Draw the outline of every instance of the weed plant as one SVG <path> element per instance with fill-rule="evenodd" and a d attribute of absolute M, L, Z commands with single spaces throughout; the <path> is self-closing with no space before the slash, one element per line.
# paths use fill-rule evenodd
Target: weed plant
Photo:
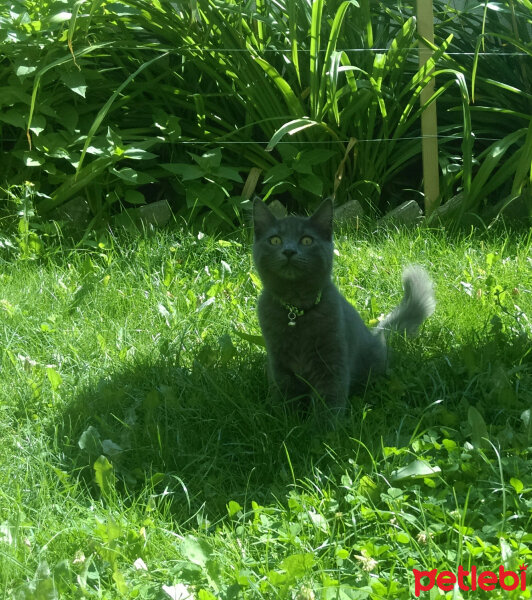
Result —
<path fill-rule="evenodd" d="M 389 374 L 368 384 L 336 431 L 316 432 L 306 414 L 296 414 L 269 398 L 255 307 L 260 284 L 252 267 L 247 233 L 228 240 L 178 231 L 133 239 L 108 236 L 94 249 L 46 251 L 37 259 L 2 260 L 0 278 L 1 371 L 0 400 L 0 596 L 4 598 L 199 598 L 404 599 L 413 597 L 413 569 L 497 568 L 500 563 L 513 570 L 530 562 L 532 487 L 532 368 L 530 316 L 532 312 L 531 239 L 510 232 L 454 237 L 426 230 L 411 232 L 366 230 L 338 234 L 335 281 L 371 324 L 400 301 L 400 269 L 409 262 L 424 264 L 435 280 L 438 308 L 416 340 L 394 339 L 394 359 Z M 505 598 L 530 598 L 530 590 L 505 593 Z"/>

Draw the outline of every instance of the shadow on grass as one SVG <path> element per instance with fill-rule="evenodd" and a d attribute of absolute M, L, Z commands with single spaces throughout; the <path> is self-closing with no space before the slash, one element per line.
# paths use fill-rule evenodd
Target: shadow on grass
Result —
<path fill-rule="evenodd" d="M 268 397 L 264 356 L 257 353 L 230 361 L 229 365 L 207 368 L 198 364 L 189 370 L 169 363 L 144 361 L 109 375 L 71 401 L 64 415 L 63 426 L 58 433 L 59 442 L 72 470 L 78 469 L 95 494 L 100 493 L 94 481 L 94 461 L 103 453 L 113 465 L 119 488 L 134 494 L 144 488 L 148 479 L 154 484 L 154 494 L 167 490 L 174 496 L 173 507 L 183 516 L 192 514 L 204 505 L 209 516 L 226 514 L 226 505 L 231 499 L 241 503 L 272 501 L 276 494 L 286 495 L 286 486 L 293 481 L 292 471 L 300 478 L 310 475 L 313 447 L 310 420 L 292 413 L 280 403 L 272 403 Z"/>
<path fill-rule="evenodd" d="M 175 364 L 145 360 L 106 377 L 69 403 L 58 439 L 72 471 L 78 469 L 95 495 L 100 493 L 94 481 L 94 461 L 104 453 L 113 466 L 119 491 L 134 495 L 152 485 L 154 494 L 169 493 L 173 514 L 183 520 L 204 509 L 210 520 L 226 514 L 226 505 L 231 499 L 247 507 L 253 500 L 263 505 L 278 499 L 284 501 L 292 484 L 322 474 L 345 472 L 381 459 L 383 446 L 408 447 L 414 436 L 428 427 L 446 427 L 455 430 L 458 438 L 468 439 L 467 406 L 474 405 L 484 413 L 488 426 L 494 425 L 498 431 L 512 418 L 519 430 L 519 414 L 527 407 L 526 396 L 532 393 L 532 359 L 526 340 L 501 336 L 489 336 L 443 352 L 436 338 L 433 355 L 428 354 L 430 339 L 423 349 L 416 341 L 395 340 L 395 363 L 390 374 L 372 381 L 359 396 L 353 398 L 350 412 L 337 431 L 318 434 L 311 419 L 290 411 L 283 403 L 271 403 L 267 392 L 264 354 L 255 353 L 239 355 L 224 366 L 183 368 Z"/>

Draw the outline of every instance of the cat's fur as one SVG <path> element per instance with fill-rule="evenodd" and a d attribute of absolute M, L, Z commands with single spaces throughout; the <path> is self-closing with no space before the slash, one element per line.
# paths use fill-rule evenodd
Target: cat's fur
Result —
<path fill-rule="evenodd" d="M 261 200 L 256 199 L 253 205 L 254 234 L 253 258 L 263 284 L 258 306 L 259 321 L 267 349 L 270 379 L 285 398 L 307 397 L 320 398 L 335 415 L 343 412 L 349 395 L 357 385 L 365 382 L 370 372 L 380 372 L 386 367 L 387 351 L 386 342 L 387 332 L 395 330 L 414 335 L 423 321 L 434 312 L 435 302 L 432 283 L 428 275 L 422 268 L 415 266 L 406 267 L 403 274 L 404 296 L 402 301 L 373 331 L 367 328 L 356 310 L 341 294 L 331 280 L 333 257 L 333 206 L 331 200 L 325 200 L 311 217 L 291 216 L 278 220 Z M 288 305 L 297 310 L 298 316 L 290 318 Z"/>

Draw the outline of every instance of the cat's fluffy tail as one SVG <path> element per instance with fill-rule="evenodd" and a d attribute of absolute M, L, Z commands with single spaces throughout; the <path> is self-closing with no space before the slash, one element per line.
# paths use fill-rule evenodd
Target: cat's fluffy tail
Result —
<path fill-rule="evenodd" d="M 415 336 L 421 323 L 434 312 L 436 304 L 432 282 L 427 272 L 421 267 L 414 265 L 409 265 L 403 272 L 403 281 L 404 295 L 400 304 L 378 324 L 377 329 L 387 335 L 392 331 L 405 332 L 409 336 Z"/>

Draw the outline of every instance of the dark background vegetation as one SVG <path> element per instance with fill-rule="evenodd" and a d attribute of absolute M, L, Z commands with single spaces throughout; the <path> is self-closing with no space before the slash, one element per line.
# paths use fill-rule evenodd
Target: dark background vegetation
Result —
<path fill-rule="evenodd" d="M 291 210 L 312 209 L 322 196 L 335 193 L 337 205 L 356 198 L 370 215 L 378 215 L 413 197 L 423 205 L 419 94 L 434 74 L 419 71 L 414 2 L 384 2 L 365 0 L 342 2 L 261 1 L 242 3 L 214 0 L 177 3 L 128 0 L 117 2 L 12 1 L 0 7 L 0 39 L 3 57 L 0 62 L 0 184 L 8 201 L 3 217 L 13 216 L 27 253 L 38 252 L 43 235 L 72 225 L 90 238 L 109 224 L 131 224 L 143 218 L 164 220 L 167 202 L 177 218 L 205 231 L 232 230 L 242 225 L 245 203 L 253 194 L 281 200 Z M 479 216 L 478 223 L 488 223 L 504 209 L 520 218 L 529 216 L 532 149 L 531 6 L 528 0 L 455 4 L 436 0 L 434 53 L 441 176 L 441 203 L 456 201 L 455 222 L 468 212 Z"/>

